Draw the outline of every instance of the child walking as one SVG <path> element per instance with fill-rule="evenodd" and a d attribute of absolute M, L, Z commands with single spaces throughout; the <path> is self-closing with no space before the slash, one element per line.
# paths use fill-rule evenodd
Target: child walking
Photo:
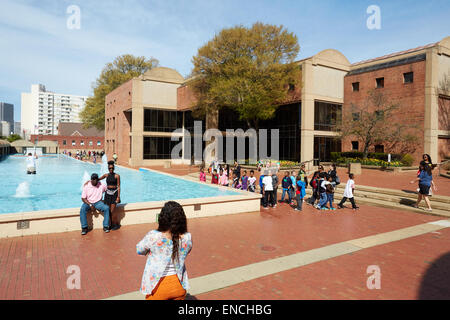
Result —
<path fill-rule="evenodd" d="M 323 172 L 322 171 L 319 175 L 318 191 L 320 196 L 320 199 L 318 204 L 316 207 L 317 209 L 322 210 L 328 210 L 328 208 L 326 206 L 327 199 L 326 190 L 326 185 L 329 184 L 329 183 L 326 178 L 326 174 Z"/>
<path fill-rule="evenodd" d="M 291 203 L 291 196 L 290 189 L 292 185 L 292 180 L 291 180 L 289 175 L 289 171 L 287 171 L 286 170 L 285 175 L 282 180 L 282 194 L 281 201 L 279 202 L 284 202 L 285 195 L 287 192 L 289 199 L 289 203 Z"/>
<path fill-rule="evenodd" d="M 327 203 L 329 203 L 329 209 L 331 210 L 335 210 L 337 209 L 333 207 L 334 195 L 334 190 L 333 181 L 334 177 L 330 175 L 327 176 L 329 184 L 326 184 L 326 189 Z"/>
<path fill-rule="evenodd" d="M 297 176 L 296 181 L 296 186 L 297 188 L 296 193 L 297 207 L 294 209 L 297 211 L 302 211 L 302 207 L 303 199 L 306 193 L 305 189 L 306 185 L 305 181 L 300 177 L 302 176 Z"/>
<path fill-rule="evenodd" d="M 354 181 L 354 174 L 350 173 L 349 175 L 349 179 L 347 182 L 342 199 L 338 205 L 339 210 L 340 209 L 344 208 L 343 205 L 346 201 L 346 200 L 350 200 L 352 207 L 355 210 L 360 208 L 355 204 L 354 195 L 355 184 Z"/>

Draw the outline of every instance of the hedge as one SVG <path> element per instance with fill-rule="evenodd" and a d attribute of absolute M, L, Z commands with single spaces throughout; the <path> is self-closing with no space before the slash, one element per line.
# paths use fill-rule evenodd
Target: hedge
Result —
<path fill-rule="evenodd" d="M 351 151 L 349 152 L 331 152 L 331 160 L 336 163 L 339 158 L 363 158 L 363 152 L 355 151 Z M 369 152 L 367 158 L 376 159 L 386 161 L 388 161 L 388 154 L 386 153 L 381 153 Z M 403 155 L 401 154 L 391 154 L 391 161 L 402 161 Z"/>

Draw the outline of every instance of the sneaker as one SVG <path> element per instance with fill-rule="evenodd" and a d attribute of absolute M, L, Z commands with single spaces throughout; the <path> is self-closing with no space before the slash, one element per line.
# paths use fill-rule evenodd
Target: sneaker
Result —
<path fill-rule="evenodd" d="M 338 204 L 338 209 L 343 209 L 344 207 L 343 206 Z"/>
<path fill-rule="evenodd" d="M 294 208 L 296 209 L 293 210 L 298 211 L 303 211 L 300 209 Z"/>
<path fill-rule="evenodd" d="M 88 228 L 82 228 L 81 235 L 86 235 L 88 232 Z"/>
<path fill-rule="evenodd" d="M 121 226 L 118 224 L 113 225 L 111 226 L 111 230 L 115 231 L 116 230 L 120 229 Z"/>
<path fill-rule="evenodd" d="M 333 207 L 331 208 L 329 209 L 331 210 L 335 210 L 337 209 Z"/>
<path fill-rule="evenodd" d="M 268 207 L 263 207 L 264 209 L 268 209 Z"/>
<path fill-rule="evenodd" d="M 103 227 L 103 231 L 106 233 L 109 233 L 110 231 L 111 230 L 107 227 Z"/>
<path fill-rule="evenodd" d="M 330 210 L 326 207 L 322 207 L 321 210 Z"/>
<path fill-rule="evenodd" d="M 357 206 L 352 208 L 354 209 L 352 210 L 356 210 L 360 208 Z"/>

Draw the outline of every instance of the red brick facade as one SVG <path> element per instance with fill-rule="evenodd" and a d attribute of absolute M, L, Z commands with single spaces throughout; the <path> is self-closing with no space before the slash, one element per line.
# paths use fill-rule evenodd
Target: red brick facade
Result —
<path fill-rule="evenodd" d="M 105 137 L 107 137 L 105 144 L 105 151 L 108 158 L 110 160 L 115 152 L 118 157 L 118 163 L 126 165 L 128 164 L 128 160 L 131 156 L 131 151 L 130 136 L 132 121 L 132 113 L 128 112 L 132 107 L 132 88 L 133 80 L 128 81 L 108 94 L 105 100 Z"/>
<path fill-rule="evenodd" d="M 344 78 L 344 113 L 351 108 L 351 104 L 358 105 L 363 105 L 366 99 L 369 90 L 376 90 L 383 93 L 388 102 L 399 104 L 399 108 L 393 117 L 386 120 L 394 123 L 401 123 L 411 125 L 415 125 L 417 129 L 408 131 L 415 135 L 418 139 L 410 151 L 415 159 L 419 159 L 424 150 L 424 127 L 425 105 L 425 60 L 413 63 L 401 65 L 353 75 L 349 75 Z M 352 151 L 352 146 L 351 141 L 356 141 L 357 139 L 346 138 L 342 142 L 342 151 Z M 386 142 L 384 148 L 384 152 L 389 153 L 404 153 L 404 148 L 397 147 L 390 150 Z M 413 83 L 404 83 L 403 73 L 413 72 Z M 384 88 L 376 88 L 376 78 L 384 78 Z M 353 91 L 352 83 L 359 82 L 359 91 Z M 359 141 L 359 151 L 362 151 L 362 145 Z M 373 145 L 369 151 L 375 151 Z"/>
<path fill-rule="evenodd" d="M 58 147 L 60 152 L 66 151 L 72 151 L 76 150 L 83 151 L 104 151 L 104 137 L 96 136 L 70 136 L 48 135 L 31 135 L 31 141 L 34 142 L 37 138 L 39 142 L 40 141 L 54 141 L 58 143 Z"/>

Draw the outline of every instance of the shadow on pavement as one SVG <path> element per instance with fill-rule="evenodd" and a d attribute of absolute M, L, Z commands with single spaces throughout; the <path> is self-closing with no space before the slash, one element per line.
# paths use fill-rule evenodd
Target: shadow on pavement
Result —
<path fill-rule="evenodd" d="M 185 300 L 198 300 L 195 296 L 191 295 L 188 293 L 185 298 Z"/>
<path fill-rule="evenodd" d="M 418 295 L 418 299 L 425 300 L 450 300 L 450 252 L 449 252 L 436 259 L 427 270 L 422 280 L 419 290 Z"/>

